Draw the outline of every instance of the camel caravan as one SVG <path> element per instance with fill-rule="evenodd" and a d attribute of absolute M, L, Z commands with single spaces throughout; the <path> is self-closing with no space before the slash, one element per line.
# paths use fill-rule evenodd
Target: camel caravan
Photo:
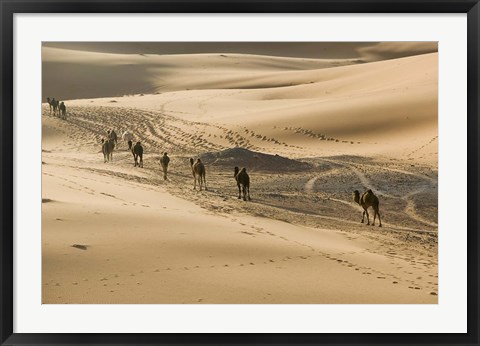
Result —
<path fill-rule="evenodd" d="M 375 226 L 376 217 L 378 216 L 379 223 L 379 227 L 382 227 L 381 218 L 379 210 L 379 198 L 373 194 L 373 190 L 369 189 L 361 194 L 357 189 L 353 193 L 353 201 L 364 209 L 363 211 L 361 223 L 364 223 L 365 214 L 367 218 L 366 225 L 370 225 L 370 220 L 368 210 L 371 206 L 374 212 L 372 226 Z M 134 140 L 134 135 L 130 130 L 125 130 L 121 137 L 126 144 L 127 150 L 132 153 L 134 161 L 134 167 L 143 168 L 143 157 L 144 149 L 139 140 L 133 146 Z M 234 169 L 234 176 L 238 189 L 238 199 L 243 199 L 244 201 L 251 200 L 249 188 L 250 188 L 250 178 L 245 167 L 240 170 L 237 165 Z M 203 186 L 205 190 L 207 190 L 205 166 L 199 157 L 196 162 L 193 158 L 190 158 L 190 164 L 194 182 L 193 190 L 197 188 L 197 182 L 201 192 Z M 107 139 L 101 139 L 101 151 L 104 157 L 104 163 L 113 162 L 113 152 L 118 142 L 118 136 L 113 129 L 107 131 Z M 66 107 L 64 103 L 52 98 L 47 97 L 47 101 L 49 105 L 50 113 L 63 119 L 66 120 Z M 167 175 L 168 167 L 170 159 L 165 151 L 160 159 L 164 180 L 168 180 Z"/>
<path fill-rule="evenodd" d="M 370 217 L 368 209 L 372 208 L 374 212 L 372 226 L 374 226 L 378 215 L 379 227 L 382 227 L 381 218 L 379 208 L 379 198 L 369 189 L 361 194 L 357 189 L 353 193 L 353 201 L 363 208 L 361 224 L 365 222 L 365 215 L 367 219 L 366 225 L 370 225 Z M 245 167 L 241 169 L 236 165 L 234 168 L 234 177 L 238 190 L 238 199 L 242 199 L 245 201 L 251 201 L 250 192 L 250 178 Z M 203 188 L 206 192 L 208 190 L 206 180 L 206 169 L 204 164 L 199 157 L 196 161 L 192 158 L 189 159 L 191 171 L 193 178 L 193 189 L 196 190 L 198 185 L 200 192 Z M 134 138 L 133 133 L 128 130 L 122 133 L 122 138 L 128 149 L 132 153 L 134 160 L 134 167 L 143 168 L 143 160 L 144 148 L 139 140 L 133 146 Z M 117 135 L 114 130 L 107 130 L 107 139 L 102 139 L 102 150 L 105 163 L 113 161 L 113 151 L 117 143 L 118 139 Z M 160 159 L 160 163 L 162 170 L 164 180 L 169 180 L 167 176 L 170 159 L 165 151 Z"/>
<path fill-rule="evenodd" d="M 63 101 L 61 102 L 57 100 L 54 99 L 56 98 L 49 99 L 51 98 L 47 97 L 47 102 L 49 105 L 50 113 L 51 115 L 53 110 L 53 116 L 59 116 L 61 119 L 66 120 L 66 107 Z"/>
<path fill-rule="evenodd" d="M 361 223 L 365 223 L 365 215 L 367 219 L 366 225 L 370 225 L 374 226 L 378 215 L 379 227 L 382 227 L 380 211 L 379 210 L 379 198 L 369 189 L 361 194 L 357 189 L 353 193 L 353 201 L 363 208 Z M 251 201 L 250 192 L 250 178 L 245 167 L 241 169 L 236 165 L 234 168 L 234 177 L 238 190 L 238 199 L 242 199 L 245 201 Z M 206 169 L 204 164 L 200 158 L 195 159 L 191 158 L 189 159 L 191 171 L 193 178 L 193 189 L 196 190 L 198 185 L 200 192 L 203 188 L 207 192 L 206 173 Z M 128 149 L 132 153 L 134 160 L 134 167 L 143 168 L 143 159 L 144 149 L 139 140 L 133 146 L 134 138 L 133 133 L 128 130 L 122 133 L 122 138 Z M 102 139 L 102 151 L 105 163 L 113 161 L 113 150 L 117 144 L 118 138 L 114 130 L 107 130 L 107 139 Z M 160 159 L 160 163 L 162 170 L 164 180 L 168 180 L 167 173 L 170 159 L 165 151 Z M 368 211 L 369 207 L 373 209 L 373 222 L 370 224 L 370 215 Z"/>

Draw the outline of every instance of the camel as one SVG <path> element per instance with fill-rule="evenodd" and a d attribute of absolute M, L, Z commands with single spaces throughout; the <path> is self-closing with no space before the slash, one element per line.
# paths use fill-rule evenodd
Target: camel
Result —
<path fill-rule="evenodd" d="M 131 150 L 134 157 L 134 165 L 136 168 L 137 164 L 140 168 L 143 168 L 143 148 L 141 144 L 141 142 L 136 142 L 135 146 L 133 146 Z"/>
<path fill-rule="evenodd" d="M 160 160 L 161 165 L 163 170 L 164 176 L 164 180 L 167 180 L 167 173 L 168 165 L 170 161 L 170 159 L 165 151 L 164 153 Z"/>
<path fill-rule="evenodd" d="M 379 211 L 379 200 L 377 196 L 376 197 L 370 188 L 360 196 L 358 189 L 353 192 L 353 197 L 354 201 L 360 205 L 364 209 L 362 218 L 361 223 L 364 223 L 364 218 L 366 213 L 367 219 L 367 225 L 370 225 L 369 219 L 368 208 L 372 207 L 374 211 L 374 217 L 373 221 L 372 226 L 374 226 L 376 217 L 378 214 L 379 223 L 379 227 L 382 227 L 380 214 Z"/>
<path fill-rule="evenodd" d="M 239 167 L 235 167 L 234 170 L 234 176 L 237 182 L 239 193 L 238 199 L 241 199 L 242 193 L 243 191 L 243 200 L 246 201 L 247 199 L 247 194 L 248 196 L 248 200 L 251 200 L 249 192 L 249 185 L 250 181 L 248 173 L 246 172 L 246 168 L 242 168 L 240 172 Z"/>
<path fill-rule="evenodd" d="M 104 157 L 104 163 L 111 161 L 113 161 L 113 150 L 115 145 L 113 139 L 107 139 L 106 142 L 103 138 L 102 140 L 102 150 Z"/>
<path fill-rule="evenodd" d="M 47 98 L 47 102 L 49 103 L 50 107 L 50 114 L 53 108 L 53 112 L 54 116 L 56 115 L 59 104 L 59 101 L 55 100 L 55 98 L 54 97 L 51 101 L 50 98 Z"/>
<path fill-rule="evenodd" d="M 131 150 L 134 138 L 133 139 L 133 134 L 127 130 L 122 134 L 122 138 L 124 142 L 127 142 L 128 146 L 128 150 Z"/>
<path fill-rule="evenodd" d="M 205 186 L 205 190 L 207 190 L 206 179 L 206 172 L 204 164 L 201 161 L 199 157 L 197 160 L 198 161 L 194 163 L 194 159 L 190 157 L 190 164 L 192 169 L 192 173 L 194 178 L 194 189 L 196 189 L 196 184 L 198 179 L 199 188 L 201 192 L 202 187 L 203 183 Z"/>
<path fill-rule="evenodd" d="M 62 119 L 66 120 L 66 107 L 64 103 L 65 102 L 61 102 L 58 107 L 59 109 L 59 113 L 61 113 L 61 115 Z"/>
<path fill-rule="evenodd" d="M 107 132 L 108 134 L 108 138 L 110 138 L 114 140 L 116 145 L 117 143 L 118 137 L 115 131 L 113 130 Z"/>

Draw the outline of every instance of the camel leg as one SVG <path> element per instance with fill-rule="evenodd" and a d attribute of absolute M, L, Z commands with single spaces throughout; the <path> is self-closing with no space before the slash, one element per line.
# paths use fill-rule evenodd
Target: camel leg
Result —
<path fill-rule="evenodd" d="M 379 227 L 382 227 L 380 214 L 378 209 L 376 212 L 378 214 L 379 222 Z"/>
<path fill-rule="evenodd" d="M 367 210 L 365 210 L 365 211 L 367 218 L 367 225 L 370 225 L 369 218 L 369 214 Z"/>
<path fill-rule="evenodd" d="M 249 191 L 249 187 L 246 188 L 248 195 L 248 199 L 250 202 L 251 199 Z"/>
<path fill-rule="evenodd" d="M 205 178 L 206 176 L 204 172 L 200 177 L 200 180 L 204 179 L 203 180 L 203 185 L 205 189 L 206 192 L 207 190 L 207 180 Z"/>
<path fill-rule="evenodd" d="M 246 201 L 246 188 L 243 184 L 242 188 L 243 196 L 243 200 Z"/>
<path fill-rule="evenodd" d="M 241 188 L 239 183 L 237 183 L 238 191 L 238 199 L 241 199 Z"/>
<path fill-rule="evenodd" d="M 143 155 L 140 155 L 140 160 L 139 167 L 142 168 L 143 168 Z"/>
<path fill-rule="evenodd" d="M 196 176 L 197 175 L 193 174 L 194 180 L 194 190 L 196 190 Z"/>
<path fill-rule="evenodd" d="M 361 223 L 364 223 L 365 211 L 364 209 L 363 213 Z"/>

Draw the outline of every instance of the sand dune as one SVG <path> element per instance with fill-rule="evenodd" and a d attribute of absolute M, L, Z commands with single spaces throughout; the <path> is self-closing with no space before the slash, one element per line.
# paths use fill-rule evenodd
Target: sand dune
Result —
<path fill-rule="evenodd" d="M 43 47 L 59 48 L 84 52 L 93 52 L 113 54 L 159 54 L 163 55 L 182 54 L 227 53 L 253 54 L 257 55 L 322 59 L 364 59 L 370 61 L 390 59 L 435 52 L 437 51 L 437 42 L 304 42 L 256 42 L 133 42 L 44 42 Z"/>
<path fill-rule="evenodd" d="M 313 58 L 263 55 L 228 53 L 228 49 L 217 54 L 208 53 L 200 54 L 176 54 L 158 55 L 158 50 L 145 48 L 146 44 L 121 45 L 112 43 L 99 46 L 93 43 L 45 43 L 42 49 L 43 98 L 56 95 L 57 99 L 70 99 L 119 96 L 127 94 L 149 93 L 189 89 L 278 87 L 297 84 L 299 76 L 288 73 L 292 71 L 320 69 L 331 67 L 349 65 L 427 53 L 436 52 L 436 43 L 414 43 L 392 44 L 385 43 L 365 44 L 359 43 L 351 46 L 340 44 L 318 44 L 319 48 L 312 48 L 311 44 L 306 46 L 311 51 L 321 52 L 318 57 L 315 53 Z M 276 50 L 283 53 L 295 51 L 287 44 Z M 260 46 L 251 51 L 265 52 Z M 288 72 L 280 79 L 279 72 Z M 96 47 L 92 52 L 87 49 L 92 46 Z M 346 49 L 356 53 L 347 54 Z M 302 74 L 308 78 L 309 72 Z M 123 47 L 123 51 L 114 47 Z M 130 53 L 113 53 L 118 51 Z M 395 50 L 389 48 L 395 45 Z M 173 49 L 172 52 L 182 51 Z M 83 48 L 88 50 L 74 50 Z"/>
<path fill-rule="evenodd" d="M 108 45 L 103 49 L 87 44 L 43 46 L 44 96 L 66 99 L 67 121 L 52 115 L 45 103 L 42 109 L 42 264 L 43 303 L 437 303 L 437 268 L 437 158 L 438 154 L 437 85 L 438 56 L 435 44 L 393 43 L 325 46 L 325 58 L 279 57 L 216 51 L 163 55 L 147 44 L 125 46 Z M 121 140 L 113 154 L 113 161 L 104 165 L 100 142 L 108 129 L 130 130 L 145 149 L 143 169 L 133 167 L 133 157 Z M 361 208 L 352 202 L 351 191 L 370 188 L 380 197 L 383 228 L 361 225 Z M 188 158 L 200 156 L 206 162 L 208 191 L 194 191 Z M 233 165 L 246 166 L 251 178 L 251 203 L 238 200 Z M 171 156 L 169 179 L 164 181 L 158 160 L 165 150 Z"/>
<path fill-rule="evenodd" d="M 437 133 L 437 79 L 438 57 L 437 53 L 357 65 L 310 70 L 265 72 L 259 72 L 265 64 L 260 64 L 249 75 L 235 73 L 222 75 L 186 74 L 178 70 L 172 83 L 191 83 L 195 87 L 217 86 L 217 89 L 188 90 L 123 97 L 69 101 L 70 106 L 133 107 L 137 109 L 150 110 L 191 122 L 217 122 L 245 136 L 244 143 L 255 131 L 255 136 L 266 137 L 276 144 L 267 148 L 270 153 L 307 156 L 323 154 L 338 155 L 346 151 L 354 154 L 377 155 L 409 155 L 424 162 L 437 162 L 437 144 L 435 140 Z M 309 149 L 305 151 L 288 150 L 284 143 Z M 336 143 L 347 143 L 346 147 Z"/>

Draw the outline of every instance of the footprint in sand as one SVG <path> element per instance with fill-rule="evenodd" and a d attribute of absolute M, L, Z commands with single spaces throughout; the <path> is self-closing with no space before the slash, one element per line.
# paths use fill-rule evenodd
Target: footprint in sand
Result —
<path fill-rule="evenodd" d="M 88 246 L 88 245 L 77 244 L 73 244 L 72 246 L 71 244 L 71 247 L 83 250 L 87 250 Z"/>

